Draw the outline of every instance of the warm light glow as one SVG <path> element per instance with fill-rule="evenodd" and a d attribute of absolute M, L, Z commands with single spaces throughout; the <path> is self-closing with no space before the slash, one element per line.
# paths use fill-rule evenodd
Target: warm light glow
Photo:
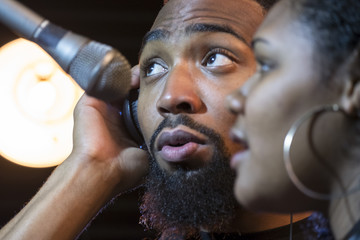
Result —
<path fill-rule="evenodd" d="M 0 48 L 0 154 L 7 159 L 21 165 L 32 167 L 48 167 L 60 164 L 70 153 L 72 149 L 72 134 L 73 122 L 72 113 L 77 101 L 83 92 L 73 80 L 65 73 L 60 68 L 51 57 L 35 44 L 23 39 L 18 39 Z"/>

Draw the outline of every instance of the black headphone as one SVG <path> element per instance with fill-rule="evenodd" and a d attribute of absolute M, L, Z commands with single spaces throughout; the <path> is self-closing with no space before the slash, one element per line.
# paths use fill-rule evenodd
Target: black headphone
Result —
<path fill-rule="evenodd" d="M 141 132 L 137 114 L 137 107 L 138 101 L 139 89 L 132 89 L 129 93 L 124 102 L 122 114 L 123 119 L 126 127 L 129 133 L 133 139 L 138 144 L 140 148 L 146 148 L 146 145 L 144 144 L 144 140 Z"/>

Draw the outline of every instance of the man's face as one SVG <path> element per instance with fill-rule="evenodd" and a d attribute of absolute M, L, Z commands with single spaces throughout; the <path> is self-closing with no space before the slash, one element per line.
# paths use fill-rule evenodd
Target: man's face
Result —
<path fill-rule="evenodd" d="M 160 12 L 150 32 L 145 36 L 143 48 L 140 57 L 140 93 L 138 105 L 138 115 L 141 128 L 153 162 L 149 179 L 157 188 L 149 191 L 161 195 L 163 191 L 165 196 L 159 196 L 156 201 L 163 201 L 160 205 L 166 205 L 167 209 L 178 202 L 182 205 L 195 205 L 188 218 L 192 215 L 197 219 L 207 209 L 211 212 L 211 208 L 216 209 L 227 203 L 225 199 L 232 198 L 232 170 L 221 171 L 229 166 L 229 156 L 240 150 L 241 146 L 232 142 L 227 135 L 234 121 L 234 116 L 224 108 L 224 101 L 227 94 L 240 87 L 255 70 L 256 66 L 250 47 L 250 42 L 253 34 L 263 18 L 261 6 L 251 0 L 170 0 Z M 217 200 L 202 207 L 197 204 L 213 197 L 210 192 L 219 193 L 218 189 L 230 189 L 223 202 Z M 173 211 L 162 215 L 173 215 L 177 212 Z M 180 217 L 184 217 L 185 213 L 178 210 Z M 221 182 L 229 176 L 229 180 Z M 193 213 L 198 209 L 201 213 Z M 160 180 L 158 175 L 164 175 Z M 213 215 L 220 214 L 215 211 Z"/>

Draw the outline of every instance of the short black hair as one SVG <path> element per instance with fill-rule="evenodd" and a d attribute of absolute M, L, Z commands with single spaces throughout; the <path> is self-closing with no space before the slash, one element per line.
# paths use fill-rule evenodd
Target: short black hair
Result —
<path fill-rule="evenodd" d="M 290 0 L 297 18 L 300 22 L 310 30 L 310 36 L 309 36 L 314 43 L 313 47 L 317 50 L 314 56 L 314 60 L 320 64 L 321 77 L 325 79 L 325 81 L 336 75 L 336 72 L 339 68 L 353 52 L 357 47 L 360 41 L 360 0 Z"/>
<path fill-rule="evenodd" d="M 260 5 L 262 6 L 263 10 L 265 10 L 266 13 L 278 0 L 253 0 L 255 1 Z M 163 3 L 165 4 L 170 0 L 163 0 Z"/>

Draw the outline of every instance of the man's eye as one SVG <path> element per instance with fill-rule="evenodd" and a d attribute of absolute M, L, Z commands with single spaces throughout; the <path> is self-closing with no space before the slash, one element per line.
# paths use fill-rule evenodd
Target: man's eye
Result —
<path fill-rule="evenodd" d="M 206 66 L 209 67 L 216 67 L 228 65 L 233 63 L 233 61 L 228 57 L 223 54 L 217 53 L 216 53 L 209 56 L 206 62 Z"/>
<path fill-rule="evenodd" d="M 152 63 L 146 67 L 145 72 L 145 73 L 147 77 L 150 76 L 157 74 L 162 73 L 166 71 L 166 68 L 165 68 L 161 65 L 157 63 Z"/>

